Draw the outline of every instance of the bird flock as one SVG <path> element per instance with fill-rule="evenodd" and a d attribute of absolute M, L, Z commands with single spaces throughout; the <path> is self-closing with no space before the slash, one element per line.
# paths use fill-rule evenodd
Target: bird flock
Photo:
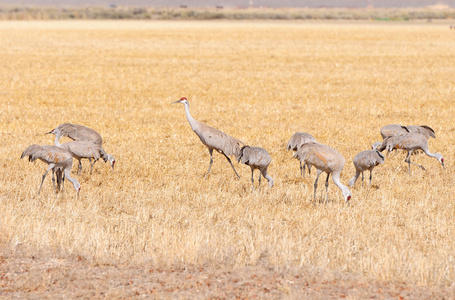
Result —
<path fill-rule="evenodd" d="M 418 165 L 411 162 L 411 154 L 420 149 L 428 156 L 437 158 L 444 168 L 444 159 L 441 154 L 430 152 L 428 148 L 428 138 L 436 138 L 434 130 L 426 125 L 421 126 L 415 125 L 404 126 L 397 124 L 383 126 L 380 131 L 384 141 L 374 143 L 371 150 L 366 150 L 359 153 L 354 157 L 353 162 L 355 169 L 355 175 L 349 181 L 348 185 L 353 186 L 361 173 L 363 183 L 364 177 L 363 171 L 370 171 L 370 187 L 372 179 L 372 170 L 377 166 L 384 163 L 385 157 L 381 152 L 385 150 L 389 152 L 399 149 L 408 152 L 405 160 L 409 165 L 409 174 L 411 164 Z M 238 178 L 239 176 L 228 156 L 234 155 L 237 161 L 250 166 L 252 172 L 251 183 L 254 191 L 254 181 L 253 174 L 255 169 L 260 170 L 259 181 L 259 186 L 261 181 L 261 175 L 268 180 L 269 187 L 273 187 L 274 181 L 267 171 L 271 161 L 270 155 L 265 149 L 258 147 L 250 147 L 238 139 L 232 137 L 221 131 L 196 120 L 191 116 L 189 101 L 185 96 L 171 104 L 179 103 L 184 105 L 186 117 L 192 129 L 208 149 L 210 154 L 210 162 L 206 177 L 209 173 L 213 162 L 213 150 L 217 151 L 227 159 Z M 327 176 L 325 181 L 326 193 L 326 202 L 328 202 L 328 185 L 330 174 L 334 183 L 341 191 L 346 203 L 350 201 L 352 197 L 351 190 L 340 181 L 340 175 L 345 164 L 346 160 L 338 151 L 331 147 L 318 142 L 310 133 L 298 132 L 292 136 L 287 145 L 287 151 L 294 150 L 293 158 L 299 159 L 301 176 L 305 177 L 305 168 L 311 173 L 311 167 L 315 167 L 317 171 L 314 187 L 313 199 L 315 204 L 319 176 L 325 172 Z M 417 165 L 423 169 L 423 166 Z"/>
<path fill-rule="evenodd" d="M 328 203 L 328 190 L 330 174 L 334 183 L 341 191 L 345 202 L 349 203 L 352 197 L 349 187 L 354 186 L 361 173 L 364 182 L 364 171 L 370 171 L 369 183 L 371 187 L 372 172 L 375 167 L 385 162 L 384 149 L 388 153 L 393 151 L 402 150 L 407 151 L 406 162 L 411 174 L 411 164 L 418 166 L 425 171 L 423 166 L 411 162 L 411 155 L 420 150 L 428 156 L 436 158 L 445 169 L 443 156 L 438 153 L 430 153 L 428 146 L 428 139 L 436 137 L 434 130 L 428 126 L 390 124 L 382 127 L 380 131 L 383 141 L 374 143 L 371 150 L 360 151 L 353 159 L 355 174 L 349 181 L 347 186 L 340 181 L 340 176 L 346 161 L 342 154 L 333 148 L 317 141 L 310 133 L 298 132 L 292 135 L 287 145 L 287 151 L 294 151 L 293 158 L 299 160 L 301 177 L 305 177 L 305 168 L 310 175 L 312 166 L 316 169 L 316 177 L 314 184 L 313 203 L 316 204 L 316 194 L 320 175 L 325 172 L 327 176 L 325 181 L 326 201 Z M 55 134 L 54 145 L 32 145 L 26 148 L 20 158 L 28 156 L 30 161 L 40 160 L 48 164 L 48 168 L 43 175 L 38 193 L 40 193 L 46 175 L 52 170 L 52 180 L 55 192 L 63 191 L 65 178 L 69 180 L 79 196 L 81 185 L 70 173 L 74 157 L 78 162 L 77 175 L 82 171 L 81 159 L 89 159 L 92 172 L 95 163 L 101 158 L 110 164 L 114 171 L 115 158 L 103 149 L 101 135 L 93 129 L 77 124 L 63 123 L 46 134 Z M 258 189 L 260 185 L 262 176 L 266 179 L 270 188 L 274 186 L 274 181 L 267 171 L 272 159 L 269 153 L 263 148 L 250 146 L 235 138 L 221 131 L 196 120 L 191 116 L 189 102 L 186 97 L 170 104 L 180 103 L 184 105 L 186 117 L 192 129 L 202 142 L 208 149 L 210 156 L 210 162 L 205 178 L 209 175 L 213 162 L 213 151 L 215 150 L 224 156 L 231 166 L 236 176 L 240 178 L 229 156 L 234 156 L 237 161 L 249 166 L 251 170 L 251 184 L 254 192 L 254 170 L 259 170 Z M 63 136 L 69 137 L 72 141 L 60 144 L 59 140 Z"/>
<path fill-rule="evenodd" d="M 21 159 L 28 156 L 30 161 L 33 162 L 38 159 L 48 164 L 48 170 L 43 174 L 38 194 L 40 193 L 44 180 L 48 172 L 52 169 L 52 180 L 55 192 L 63 191 L 64 187 L 64 180 L 67 179 L 72 183 L 78 197 L 81 187 L 77 179 L 71 177 L 70 173 L 73 161 L 73 157 L 79 161 L 77 175 L 82 169 L 81 159 L 89 159 L 92 171 L 94 163 L 102 157 L 105 162 L 109 162 L 114 171 L 115 159 L 112 155 L 106 153 L 102 146 L 102 138 L 100 134 L 92 129 L 81 125 L 66 123 L 60 125 L 46 134 L 55 134 L 54 146 L 50 145 L 32 145 L 26 148 L 22 154 Z M 61 136 L 69 137 L 73 141 L 62 144 L 59 141 Z"/>

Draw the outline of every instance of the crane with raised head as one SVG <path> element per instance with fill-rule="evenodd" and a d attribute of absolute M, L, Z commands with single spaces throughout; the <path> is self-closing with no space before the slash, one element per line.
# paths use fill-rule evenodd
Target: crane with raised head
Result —
<path fill-rule="evenodd" d="M 267 169 L 271 162 L 271 157 L 269 153 L 265 149 L 258 147 L 243 146 L 240 150 L 240 153 L 237 160 L 242 163 L 250 166 L 252 174 L 251 176 L 252 188 L 254 191 L 254 180 L 253 176 L 254 174 L 254 170 L 257 169 L 260 171 L 258 182 L 259 181 L 258 189 L 260 186 L 261 180 L 261 176 L 268 180 L 268 184 L 270 188 L 273 187 L 274 181 L 272 177 L 267 174 Z"/>
<path fill-rule="evenodd" d="M 408 133 L 403 135 L 391 136 L 384 139 L 381 145 L 378 149 L 381 152 L 387 149 L 388 152 L 390 152 L 394 149 L 399 149 L 407 151 L 407 155 L 405 161 L 409 166 L 409 174 L 411 174 L 411 163 L 425 170 L 425 168 L 421 165 L 411 162 L 411 156 L 413 152 L 417 150 L 421 150 L 428 156 L 436 158 L 442 165 L 445 169 L 444 163 L 444 159 L 442 155 L 438 153 L 430 153 L 428 145 L 428 141 L 424 135 L 417 133 Z"/>
<path fill-rule="evenodd" d="M 172 104 L 179 103 L 184 105 L 186 117 L 192 129 L 199 138 L 203 144 L 207 147 L 210 155 L 210 162 L 208 170 L 205 176 L 207 178 L 211 168 L 213 161 L 213 150 L 215 150 L 221 154 L 227 159 L 235 173 L 238 178 L 240 178 L 233 165 L 229 156 L 233 155 L 238 158 L 240 151 L 240 144 L 246 145 L 238 139 L 232 137 L 221 131 L 196 120 L 191 116 L 189 109 L 189 103 L 187 98 L 183 97 L 179 100 L 171 103 Z"/>
<path fill-rule="evenodd" d="M 314 185 L 314 205 L 316 202 L 316 193 L 318 184 L 318 180 L 321 173 L 326 172 L 327 176 L 325 184 L 327 197 L 325 202 L 328 202 L 328 182 L 330 174 L 332 174 L 332 179 L 335 184 L 342 192 L 345 202 L 348 204 L 352 196 L 349 188 L 341 183 L 340 179 L 340 175 L 345 163 L 345 158 L 336 150 L 326 145 L 315 142 L 310 142 L 302 145 L 293 156 L 296 157 L 303 162 L 315 167 L 317 170 L 317 176 Z"/>
<path fill-rule="evenodd" d="M 42 178 L 38 193 L 39 194 L 46 176 L 49 171 L 52 170 L 52 172 L 57 171 L 61 172 L 62 169 L 66 179 L 68 179 L 72 184 L 77 193 L 78 197 L 81 186 L 77 180 L 71 177 L 70 171 L 72 166 L 73 158 L 71 154 L 66 150 L 62 148 L 55 146 L 45 145 L 43 146 L 34 144 L 26 148 L 22 154 L 21 159 L 27 156 L 29 157 L 29 161 L 33 162 L 38 159 L 49 165 L 47 170 L 42 177 Z M 59 175 L 57 175 L 57 181 L 59 181 Z M 54 190 L 55 188 L 55 183 L 53 178 Z"/>
<path fill-rule="evenodd" d="M 362 175 L 362 184 L 364 180 L 364 171 L 369 170 L 370 174 L 369 181 L 370 179 L 370 185 L 371 187 L 372 175 L 372 170 L 378 165 L 384 163 L 385 159 L 384 155 L 377 150 L 366 150 L 359 153 L 354 157 L 353 162 L 356 172 L 355 176 L 349 181 L 348 185 L 353 186 L 361 173 Z"/>
<path fill-rule="evenodd" d="M 316 140 L 311 134 L 303 132 L 295 132 L 297 133 L 293 134 L 287 145 L 287 150 L 293 150 L 294 152 L 298 150 L 303 144 L 310 142 L 316 142 Z M 308 169 L 309 174 L 310 172 L 310 165 L 304 164 L 302 166 L 302 162 L 300 160 L 300 167 L 301 177 L 302 175 L 305 179 L 305 168 L 307 165 Z"/>
<path fill-rule="evenodd" d="M 53 130 L 49 133 L 57 129 L 59 132 L 58 136 L 59 140 L 61 136 L 66 136 L 73 140 L 78 141 L 83 141 L 90 142 L 98 146 L 99 148 L 100 157 L 105 161 L 103 162 L 109 162 L 109 163 L 114 171 L 115 161 L 115 157 L 110 154 L 106 153 L 102 146 L 103 141 L 102 137 L 98 132 L 91 128 L 82 125 L 69 123 L 65 123 L 59 125 Z"/>

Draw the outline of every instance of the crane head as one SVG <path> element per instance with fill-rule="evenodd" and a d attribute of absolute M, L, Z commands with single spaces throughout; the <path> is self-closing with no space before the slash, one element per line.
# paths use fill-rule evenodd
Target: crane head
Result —
<path fill-rule="evenodd" d="M 438 153 L 433 154 L 436 156 L 434 157 L 438 159 L 438 160 L 442 165 L 445 170 L 444 160 L 443 156 L 440 154 Z"/>
<path fill-rule="evenodd" d="M 57 128 L 56 128 L 52 130 L 51 131 L 46 133 L 47 134 L 61 135 L 60 134 L 60 130 Z"/>
<path fill-rule="evenodd" d="M 185 104 L 189 104 L 187 99 L 186 97 L 182 97 L 180 100 L 170 103 L 173 104 L 178 103 Z"/>

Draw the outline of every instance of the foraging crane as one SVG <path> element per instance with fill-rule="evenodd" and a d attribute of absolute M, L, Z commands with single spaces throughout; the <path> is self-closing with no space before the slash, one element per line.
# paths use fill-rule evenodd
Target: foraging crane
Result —
<path fill-rule="evenodd" d="M 302 162 L 306 163 L 313 166 L 317 169 L 317 177 L 314 184 L 314 205 L 316 202 L 316 194 L 318 179 L 322 172 L 326 172 L 327 176 L 325 184 L 327 197 L 325 202 L 328 202 L 328 182 L 330 174 L 332 174 L 332 180 L 341 190 L 347 204 L 351 198 L 351 193 L 348 187 L 347 187 L 340 182 L 340 175 L 345 163 L 345 158 L 337 151 L 329 146 L 314 142 L 308 142 L 310 143 L 303 144 L 293 156 L 296 157 Z"/>
<path fill-rule="evenodd" d="M 300 146 L 306 143 L 311 142 L 316 142 L 316 139 L 310 134 L 303 132 L 297 132 L 292 136 L 287 145 L 287 151 L 291 150 L 296 151 L 300 148 Z M 302 175 L 305 179 L 305 166 L 307 166 L 307 164 L 302 164 L 302 162 L 300 162 L 300 167 L 301 177 Z M 310 174 L 310 165 L 308 165 L 308 170 Z"/>
<path fill-rule="evenodd" d="M 34 144 L 26 148 L 22 154 L 21 159 L 26 156 L 29 156 L 29 161 L 33 162 L 38 159 L 48 164 L 49 166 L 47 170 L 43 175 L 38 194 L 39 195 L 45 178 L 47 174 L 50 170 L 55 171 L 59 171 L 63 170 L 65 178 L 72 182 L 73 186 L 76 191 L 78 197 L 81 187 L 81 186 L 77 180 L 71 177 L 70 173 L 72 165 L 73 159 L 72 155 L 66 150 L 62 148 L 55 146 L 46 145 L 42 146 Z M 55 188 L 55 183 L 53 178 L 54 190 Z M 59 175 L 57 175 L 57 180 L 59 180 Z"/>
<path fill-rule="evenodd" d="M 359 153 L 354 157 L 353 161 L 354 167 L 355 165 L 356 172 L 355 176 L 349 181 L 348 185 L 353 186 L 361 173 L 362 175 L 362 183 L 364 180 L 364 171 L 369 170 L 370 172 L 370 185 L 371 187 L 372 175 L 372 170 L 378 165 L 384 163 L 385 159 L 384 155 L 377 150 L 367 150 Z"/>
<path fill-rule="evenodd" d="M 103 141 L 101 135 L 96 131 L 88 127 L 76 124 L 65 123 L 56 127 L 60 133 L 59 138 L 62 136 L 66 136 L 76 141 L 84 141 L 91 142 L 99 147 L 100 156 L 106 163 L 108 160 L 112 168 L 114 171 L 115 162 L 115 158 L 111 155 L 106 153 L 102 146 Z"/>
<path fill-rule="evenodd" d="M 389 153 L 394 149 L 400 149 L 404 150 L 408 152 L 405 161 L 409 166 L 409 174 L 411 174 L 411 164 L 418 166 L 424 170 L 426 169 L 422 166 L 411 162 L 411 154 L 417 150 L 421 150 L 428 156 L 436 158 L 442 165 L 445 170 L 444 159 L 442 155 L 438 153 L 430 153 L 428 146 L 428 141 L 423 134 L 416 133 L 409 133 L 401 135 L 387 137 L 378 149 L 382 153 L 386 148 Z"/>
<path fill-rule="evenodd" d="M 77 175 L 82 170 L 82 166 L 81 159 L 86 158 L 90 160 L 91 172 L 92 172 L 94 164 L 99 160 L 100 156 L 100 146 L 94 144 L 90 142 L 84 141 L 72 141 L 61 144 L 59 143 L 59 139 L 61 134 L 58 128 L 57 128 L 46 134 L 55 134 L 55 138 L 54 145 L 65 149 L 71 153 L 73 157 L 79 161 Z M 93 158 L 93 163 L 91 162 Z"/>
<path fill-rule="evenodd" d="M 87 153 L 84 155 L 92 155 L 95 160 L 92 164 L 92 157 L 79 156 L 82 158 L 88 158 L 91 166 L 91 171 L 95 162 L 101 157 L 105 162 L 109 161 L 113 170 L 115 165 L 115 158 L 111 155 L 106 153 L 102 146 L 102 139 L 100 134 L 94 130 L 90 128 L 81 125 L 65 123 L 58 126 L 45 134 L 56 134 L 55 143 L 56 147 L 61 136 L 67 136 L 76 141 L 87 143 L 91 143 L 90 149 L 94 147 L 96 148 L 99 154 L 98 155 Z M 78 174 L 82 168 L 82 165 L 80 159 L 79 160 Z M 71 147 L 75 148 L 75 144 L 66 147 L 72 146 Z M 83 154 L 76 149 L 74 149 L 80 154 Z M 86 150 L 92 152 L 92 150 Z M 96 156 L 98 159 L 95 159 Z M 65 143 L 61 145 L 65 145 Z M 77 158 L 76 156 L 73 157 Z"/>
<path fill-rule="evenodd" d="M 261 175 L 268 180 L 268 184 L 270 188 L 273 187 L 274 181 L 272 177 L 267 174 L 267 169 L 271 162 L 271 157 L 265 149 L 258 147 L 243 146 L 240 150 L 240 153 L 237 160 L 242 163 L 250 166 L 252 174 L 251 176 L 252 188 L 254 191 L 254 180 L 253 178 L 254 170 L 257 169 L 260 171 L 259 178 L 259 182 L 258 189 L 261 182 Z"/>
<path fill-rule="evenodd" d="M 188 121 L 192 129 L 200 139 L 203 144 L 207 147 L 210 154 L 210 162 L 208 170 L 205 176 L 207 178 L 211 168 L 213 161 L 213 149 L 224 155 L 230 164 L 238 178 L 240 178 L 233 165 L 229 157 L 230 155 L 234 155 L 237 159 L 240 153 L 240 148 L 239 144 L 246 145 L 239 140 L 230 136 L 219 130 L 209 126 L 194 119 L 191 115 L 189 109 L 189 103 L 187 98 L 183 97 L 179 100 L 171 103 L 172 104 L 179 103 L 184 105 L 185 109 L 185 113 Z"/>

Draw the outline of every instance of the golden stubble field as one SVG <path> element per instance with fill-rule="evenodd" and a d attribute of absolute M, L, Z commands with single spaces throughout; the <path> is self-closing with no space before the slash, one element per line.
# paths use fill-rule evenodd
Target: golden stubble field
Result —
<path fill-rule="evenodd" d="M 313 270 L 359 276 L 380 281 L 397 281 L 426 286 L 452 286 L 455 278 L 455 208 L 454 204 L 455 114 L 455 33 L 443 23 L 253 22 L 167 22 L 62 21 L 58 22 L 0 22 L 0 135 L 0 241 L 3 253 L 45 253 L 51 257 L 80 257 L 95 265 L 125 264 L 158 268 L 237 268 L 253 266 L 277 270 Z M 286 149 L 286 143 L 295 131 L 309 132 L 320 142 L 334 147 L 347 159 L 341 179 L 345 185 L 354 174 L 353 157 L 381 139 L 379 128 L 391 123 L 430 125 L 438 137 L 430 140 L 430 151 L 444 154 L 446 170 L 435 159 L 419 154 L 412 159 L 424 165 L 426 172 L 413 166 L 412 176 L 408 175 L 403 153 L 391 157 L 374 171 L 372 188 L 358 181 L 352 192 L 351 206 L 345 205 L 340 191 L 330 179 L 328 204 L 311 204 L 315 171 L 304 179 L 299 176 L 298 163 Z M 106 151 L 117 158 L 115 173 L 101 160 L 91 176 L 87 160 L 81 175 L 74 175 L 83 186 L 78 200 L 70 183 L 63 195 L 54 195 L 50 178 L 46 178 L 41 194 L 37 195 L 40 179 L 47 165 L 19 159 L 23 150 L 30 144 L 53 144 L 53 136 L 44 134 L 65 121 L 93 127 L 102 134 Z M 216 152 L 209 179 L 203 178 L 209 163 L 208 151 L 191 130 L 181 105 L 169 105 L 184 96 L 189 99 L 193 117 L 251 145 L 266 148 L 273 158 L 269 171 L 276 185 L 270 190 L 264 180 L 260 189 L 252 192 L 249 166 L 233 163 L 242 178 L 237 179 L 227 161 Z M 324 175 L 320 180 L 318 198 L 325 198 Z"/>

